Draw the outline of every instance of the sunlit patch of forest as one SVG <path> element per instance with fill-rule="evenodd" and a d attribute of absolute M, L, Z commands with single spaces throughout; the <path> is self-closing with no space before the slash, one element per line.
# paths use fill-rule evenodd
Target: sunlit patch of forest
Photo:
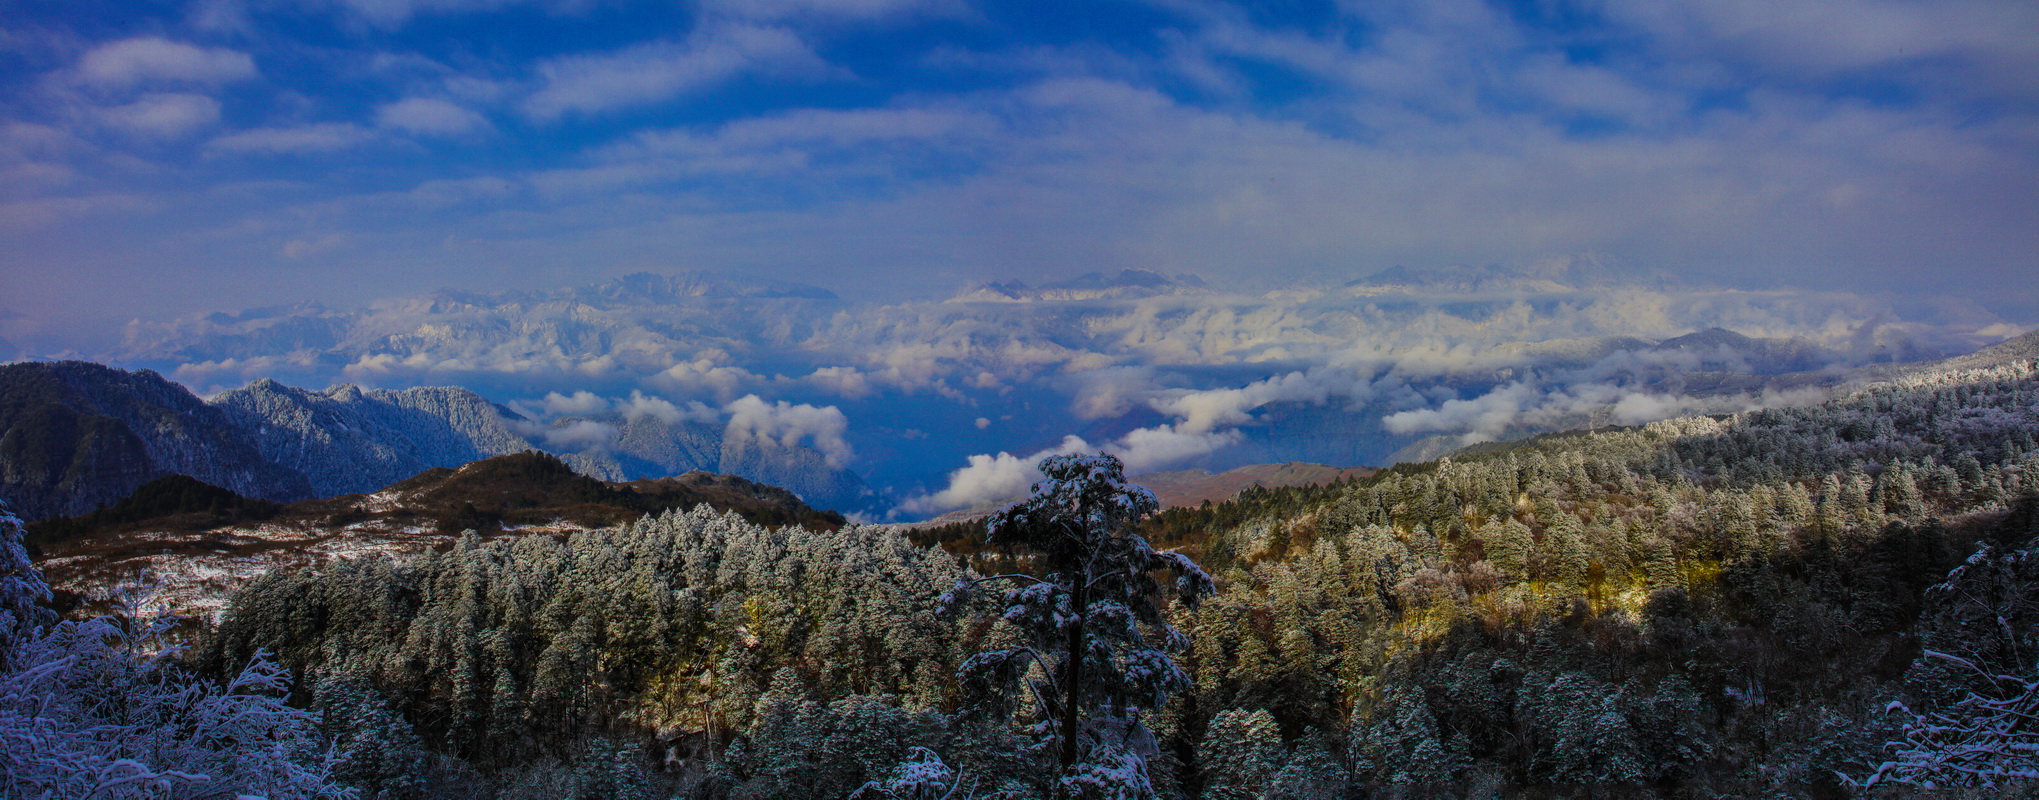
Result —
<path fill-rule="evenodd" d="M 1196 560 L 1218 585 L 1200 604 L 1164 601 L 1163 615 L 1186 639 L 1172 654 L 1191 684 L 1143 719 L 1153 738 L 1133 746 L 1144 781 L 1115 797 L 1334 798 L 1365 796 L 1838 796 L 1908 791 L 1927 784 L 2012 792 L 2039 774 L 2034 735 L 2014 722 L 2039 711 L 2039 557 L 2039 369 L 2029 363 L 1876 384 L 1823 404 L 1543 437 L 1321 487 L 1249 490 L 1230 502 L 1158 513 L 1137 529 L 1151 544 Z M 133 638 L 40 616 L 24 559 L 8 573 L 5 682 L 0 684 L 0 736 L 8 736 L 10 796 L 39 797 L 32 787 L 89 785 L 16 745 L 28 706 L 72 703 L 81 726 L 132 683 L 188 685 L 218 703 L 256 704 L 290 734 L 212 741 L 207 781 L 158 778 L 164 787 L 224 786 L 281 797 L 706 798 L 847 797 L 1048 797 L 1067 790 L 1022 698 L 1014 715 L 986 714 L 957 674 L 971 656 L 1022 640 L 996 595 L 945 608 L 936 599 L 964 578 L 1040 567 L 971 524 L 931 530 L 772 528 L 697 507 L 573 537 L 464 538 L 450 551 L 267 576 L 241 590 L 228 614 L 177 657 L 74 676 L 85 652 L 110 665 Z M 80 734 L 69 750 L 163 776 L 175 765 Z M 220 687 L 253 664 L 296 679 Z M 939 760 L 945 785 L 888 781 Z"/>

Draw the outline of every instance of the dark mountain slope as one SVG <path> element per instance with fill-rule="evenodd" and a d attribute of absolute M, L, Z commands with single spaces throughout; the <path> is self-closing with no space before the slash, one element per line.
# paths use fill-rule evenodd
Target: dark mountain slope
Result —
<path fill-rule="evenodd" d="M 722 511 L 734 512 L 755 523 L 770 525 L 798 524 L 813 528 L 834 528 L 845 523 L 840 514 L 813 510 L 790 491 L 737 477 L 695 471 L 679 476 L 622 483 L 597 480 L 578 473 L 552 454 L 533 451 L 479 460 L 455 469 L 435 467 L 365 498 L 354 497 L 300 504 L 306 510 L 337 506 L 352 508 L 388 504 L 399 512 L 439 521 L 441 531 L 471 528 L 485 531 L 564 520 L 591 528 L 619 524 L 642 515 L 706 503 Z"/>
<path fill-rule="evenodd" d="M 233 492 L 184 475 L 169 475 L 149 482 L 114 504 L 81 516 L 52 518 L 29 524 L 27 542 L 32 552 L 39 554 L 49 549 L 62 548 L 97 534 L 146 526 L 168 530 L 199 531 L 235 524 L 264 521 L 275 517 L 283 507 L 268 501 L 244 497 Z"/>
<path fill-rule="evenodd" d="M 282 502 L 312 496 L 313 486 L 296 470 L 270 463 L 219 410 L 206 405 L 187 390 L 150 371 L 128 372 L 85 362 L 26 362 L 0 366 L 0 496 L 29 520 L 79 514 L 120 499 L 154 478 L 172 474 L 188 475 L 248 496 Z"/>

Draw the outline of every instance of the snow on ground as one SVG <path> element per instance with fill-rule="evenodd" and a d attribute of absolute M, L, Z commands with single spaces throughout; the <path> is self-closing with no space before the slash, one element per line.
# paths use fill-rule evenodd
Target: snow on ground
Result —
<path fill-rule="evenodd" d="M 86 599 L 88 607 L 102 606 L 118 596 L 145 607 L 164 607 L 180 615 L 215 619 L 224 612 L 233 591 L 272 569 L 316 569 L 335 562 L 374 557 L 399 557 L 450 546 L 457 536 L 415 525 L 396 525 L 386 521 L 372 520 L 331 528 L 263 523 L 198 532 L 141 530 L 95 544 L 91 552 L 47 558 L 40 565 L 54 588 Z M 547 524 L 514 526 L 504 531 L 510 535 L 562 535 L 587 529 L 560 519 Z"/>

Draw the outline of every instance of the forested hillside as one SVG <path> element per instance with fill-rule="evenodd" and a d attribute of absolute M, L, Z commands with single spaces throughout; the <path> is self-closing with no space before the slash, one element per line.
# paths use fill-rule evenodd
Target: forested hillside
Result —
<path fill-rule="evenodd" d="M 1187 685 L 1121 745 L 1138 756 L 1099 797 L 1312 798 L 1388 795 L 1509 796 L 1833 796 L 1889 790 L 1855 785 L 2015 783 L 2034 774 L 2034 735 L 2015 723 L 2039 704 L 2039 607 L 2031 597 L 2039 523 L 2039 368 L 2025 362 L 1985 370 L 1921 375 L 1865 388 L 1819 406 L 1672 420 L 1636 428 L 1550 436 L 1316 488 L 1252 489 L 1230 503 L 1166 511 L 1143 525 L 1148 540 L 1199 560 L 1219 585 L 1199 606 L 1168 605 Z M 955 538 L 958 556 L 882 528 L 770 529 L 699 508 L 569 537 L 464 538 L 450 550 L 401 561 L 361 560 L 256 580 L 189 658 L 192 668 L 225 676 L 267 650 L 300 678 L 293 697 L 316 713 L 338 756 L 330 774 L 374 797 L 848 797 L 914 797 L 913 775 L 976 797 L 1050 797 L 1058 768 L 1040 729 L 1017 725 L 1054 706 L 1051 695 L 989 705 L 956 677 L 972 655 L 1017 646 L 1036 612 L 983 599 L 945 610 L 937 598 L 980 564 L 1032 568 L 1026 552 L 985 559 L 977 537 Z"/>

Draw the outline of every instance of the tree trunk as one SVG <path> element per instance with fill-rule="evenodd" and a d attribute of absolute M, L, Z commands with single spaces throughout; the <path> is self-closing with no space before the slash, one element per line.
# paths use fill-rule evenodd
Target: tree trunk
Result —
<path fill-rule="evenodd" d="M 1083 676 L 1084 658 L 1084 612 L 1087 601 L 1087 587 L 1080 572 L 1072 593 L 1072 609 L 1074 621 L 1070 628 L 1067 642 L 1068 664 L 1064 706 L 1060 726 L 1062 738 L 1061 759 L 1063 770 L 1066 774 L 1075 765 L 1078 755 L 1078 727 L 1080 715 L 1079 701 Z"/>

